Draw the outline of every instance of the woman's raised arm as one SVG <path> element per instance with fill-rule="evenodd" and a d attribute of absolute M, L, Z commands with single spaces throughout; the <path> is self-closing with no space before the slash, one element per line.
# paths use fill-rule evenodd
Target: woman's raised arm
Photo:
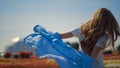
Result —
<path fill-rule="evenodd" d="M 64 39 L 73 37 L 72 32 L 66 32 L 68 33 L 64 33 L 60 34 L 61 38 Z"/>

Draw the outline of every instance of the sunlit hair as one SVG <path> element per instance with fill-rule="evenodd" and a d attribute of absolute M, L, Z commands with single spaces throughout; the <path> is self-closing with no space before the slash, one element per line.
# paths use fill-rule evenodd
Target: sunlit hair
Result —
<path fill-rule="evenodd" d="M 105 36 L 107 40 L 107 44 L 106 42 L 105 47 L 111 44 L 112 44 L 114 50 L 114 43 L 117 39 L 119 35 L 120 37 L 120 28 L 115 18 L 111 12 L 109 12 L 111 11 L 105 8 L 100 8 L 102 9 L 99 9 L 94 13 L 92 18 L 86 23 L 84 24 L 80 27 L 81 33 L 82 36 L 83 34 L 85 38 L 84 39 L 81 43 L 83 46 L 82 45 L 83 50 L 86 49 L 86 52 L 90 55 L 92 51 L 93 48 L 98 40 L 101 36 L 105 35 Z"/>

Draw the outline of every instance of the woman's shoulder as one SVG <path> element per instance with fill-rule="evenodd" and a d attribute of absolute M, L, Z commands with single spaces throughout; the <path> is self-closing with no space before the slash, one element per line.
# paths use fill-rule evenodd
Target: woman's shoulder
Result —
<path fill-rule="evenodd" d="M 75 35 L 80 34 L 80 28 L 76 28 L 71 31 L 73 35 L 73 36 L 77 36 Z"/>

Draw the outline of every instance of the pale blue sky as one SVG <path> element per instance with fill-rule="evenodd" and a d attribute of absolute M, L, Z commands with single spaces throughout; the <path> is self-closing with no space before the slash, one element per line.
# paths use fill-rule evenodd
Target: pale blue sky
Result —
<path fill-rule="evenodd" d="M 0 0 L 0 51 L 3 51 L 5 47 L 10 41 L 12 38 L 16 37 L 20 37 L 24 38 L 27 35 L 33 32 L 32 29 L 34 25 L 38 24 L 42 26 L 47 28 L 48 30 L 52 31 L 63 32 L 70 31 L 75 28 L 79 27 L 82 23 L 86 22 L 92 15 L 94 11 L 100 8 L 104 8 L 103 7 L 110 9 L 116 18 L 120 25 L 120 10 L 119 3 L 120 5 L 120 0 Z M 72 38 L 71 40 L 73 40 Z"/>

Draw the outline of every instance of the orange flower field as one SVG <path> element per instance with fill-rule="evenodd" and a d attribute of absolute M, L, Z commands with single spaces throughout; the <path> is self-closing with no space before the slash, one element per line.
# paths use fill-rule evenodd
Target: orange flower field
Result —
<path fill-rule="evenodd" d="M 52 59 L 45 58 L 43 59 L 6 59 L 2 58 L 4 59 L 0 59 L 0 68 L 59 68 L 58 64 Z"/>
<path fill-rule="evenodd" d="M 59 68 L 59 66 L 53 59 L 45 58 L 40 59 L 36 56 L 33 56 L 29 58 L 17 58 L 19 59 L 13 58 L 0 58 L 0 68 Z M 104 56 L 104 62 L 105 68 L 120 68 L 120 55 L 113 55 L 107 54 L 105 55 Z"/>
<path fill-rule="evenodd" d="M 108 55 L 104 55 L 104 64 L 105 68 L 120 68 L 120 55 L 119 54 L 115 55 L 106 54 Z"/>

